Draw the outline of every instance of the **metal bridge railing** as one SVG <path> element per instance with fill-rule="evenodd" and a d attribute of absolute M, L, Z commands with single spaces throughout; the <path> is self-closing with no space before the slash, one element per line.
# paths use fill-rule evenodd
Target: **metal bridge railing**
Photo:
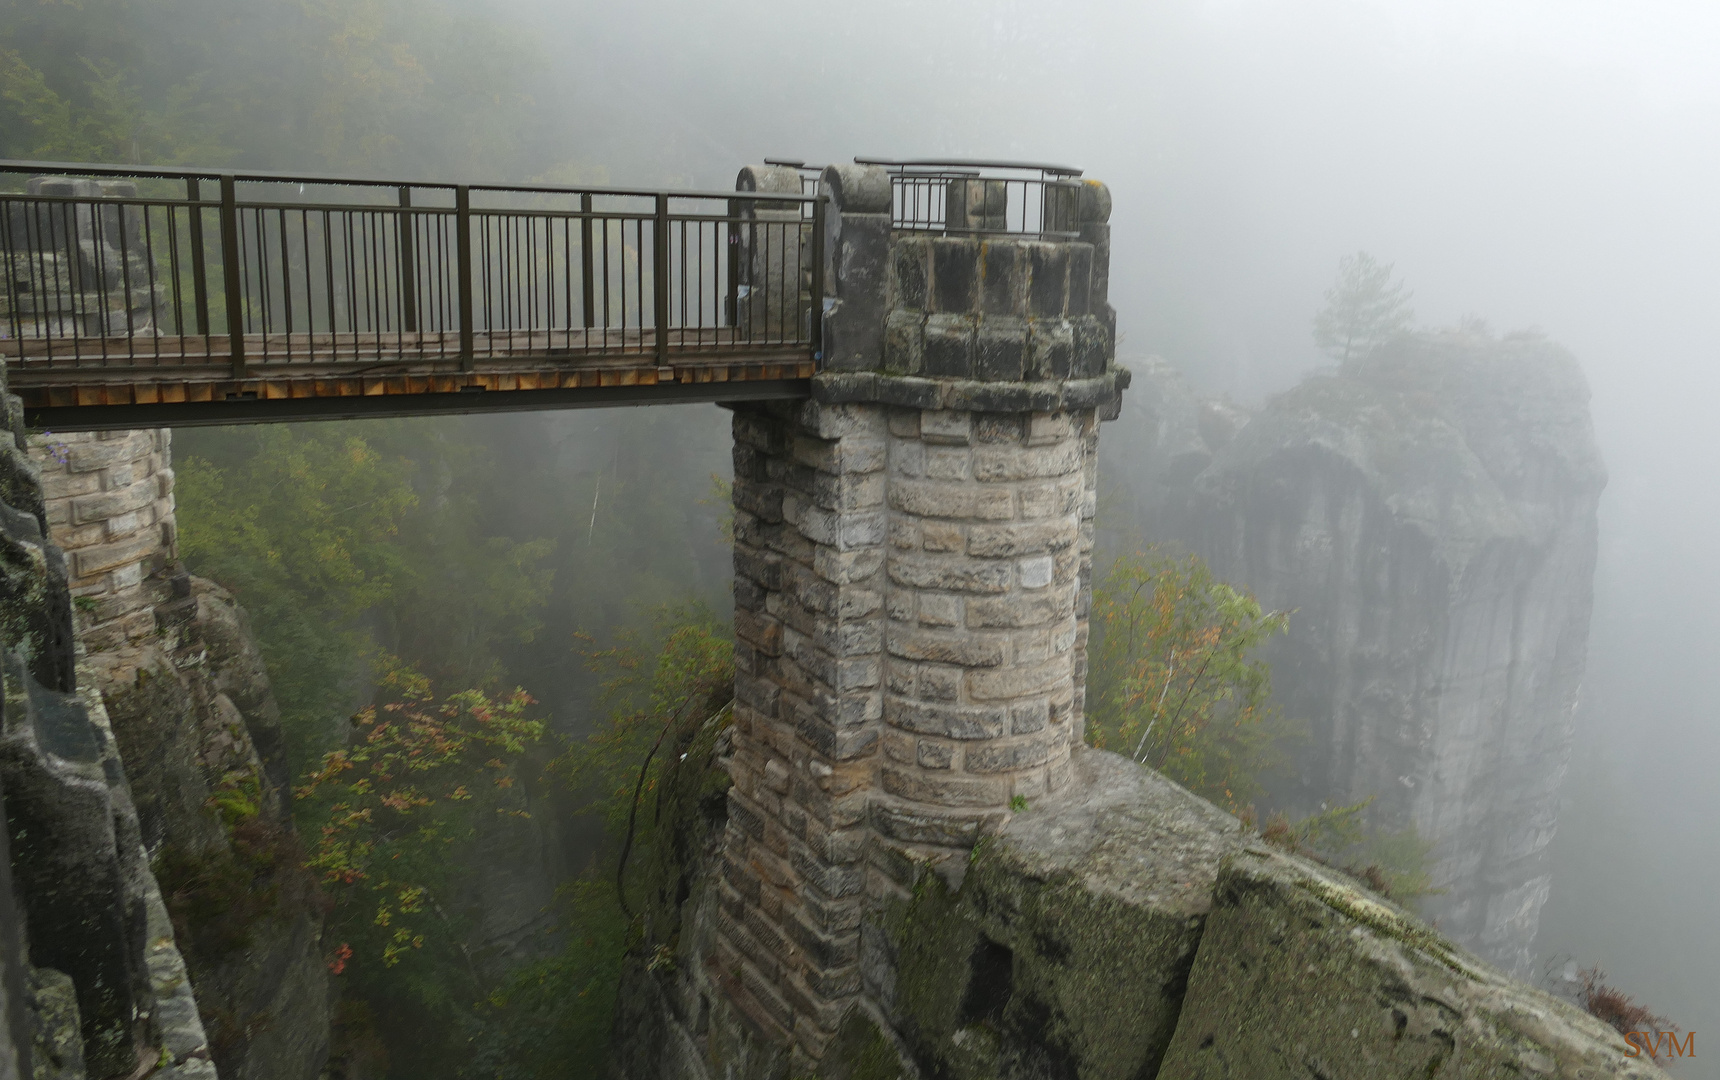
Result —
<path fill-rule="evenodd" d="M 1052 164 L 969 160 L 901 160 L 856 157 L 856 164 L 883 166 L 890 171 L 893 197 L 892 226 L 896 230 L 952 234 L 999 234 L 1036 236 L 1048 239 L 1070 239 L 1079 236 L 1078 212 L 1081 188 L 1081 170 Z"/>
<path fill-rule="evenodd" d="M 22 373 L 41 368 L 132 366 L 200 368 L 227 364 L 234 379 L 309 365 L 405 365 L 450 361 L 469 371 L 480 361 L 508 357 L 626 359 L 663 364 L 688 356 L 816 353 L 819 329 L 811 298 L 821 294 L 824 201 L 814 194 L 747 196 L 621 189 L 406 183 L 262 173 L 0 162 L 0 352 Z"/>

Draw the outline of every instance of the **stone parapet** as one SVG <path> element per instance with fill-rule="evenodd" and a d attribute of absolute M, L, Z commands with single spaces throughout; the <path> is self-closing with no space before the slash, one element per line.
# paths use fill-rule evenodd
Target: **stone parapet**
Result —
<path fill-rule="evenodd" d="M 164 570 L 176 559 L 176 535 L 169 429 L 79 433 L 45 433 L 31 438 L 31 456 L 40 470 L 45 511 L 53 542 L 64 552 L 81 642 L 91 652 L 101 652 L 155 633 L 154 607 L 168 598 L 170 589 Z"/>

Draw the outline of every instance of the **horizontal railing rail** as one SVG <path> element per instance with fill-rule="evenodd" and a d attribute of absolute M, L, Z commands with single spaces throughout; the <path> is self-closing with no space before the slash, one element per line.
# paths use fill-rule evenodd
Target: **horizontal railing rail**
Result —
<path fill-rule="evenodd" d="M 821 293 L 824 200 L 815 194 L 656 191 L 624 188 L 428 183 L 270 173 L 0 161 L 0 351 L 16 373 L 125 366 L 192 371 L 223 364 L 234 379 L 361 365 L 376 369 L 473 369 L 481 363 L 517 358 L 669 364 L 698 356 L 817 356 L 820 326 L 811 298 Z"/>
<path fill-rule="evenodd" d="M 978 160 L 855 158 L 856 163 L 883 167 L 889 170 L 892 188 L 892 227 L 897 230 L 951 234 L 997 234 L 1066 239 L 1079 235 L 1080 170 L 1055 164 Z"/>

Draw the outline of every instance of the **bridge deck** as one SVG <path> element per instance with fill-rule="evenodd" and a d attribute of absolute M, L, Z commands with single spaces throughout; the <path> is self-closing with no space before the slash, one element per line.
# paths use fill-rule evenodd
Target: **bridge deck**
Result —
<path fill-rule="evenodd" d="M 679 342 L 668 365 L 658 365 L 647 333 L 606 348 L 568 349 L 558 333 L 474 335 L 481 355 L 467 363 L 440 348 L 458 335 L 390 335 L 383 341 L 358 342 L 331 335 L 246 335 L 245 353 L 256 358 L 238 378 L 227 354 L 227 337 L 86 338 L 79 357 L 43 357 L 44 340 L 0 341 L 0 355 L 8 361 L 10 390 L 22 399 L 31 426 L 70 430 L 394 415 L 801 397 L 817 365 L 805 346 L 737 350 Z"/>
<path fill-rule="evenodd" d="M 0 162 L 0 359 L 32 425 L 67 430 L 332 417 L 803 396 L 818 364 L 824 201 L 797 193 L 774 194 L 769 201 L 728 193 L 494 187 Z M 5 174 L 28 176 L 22 190 L 6 188 Z"/>

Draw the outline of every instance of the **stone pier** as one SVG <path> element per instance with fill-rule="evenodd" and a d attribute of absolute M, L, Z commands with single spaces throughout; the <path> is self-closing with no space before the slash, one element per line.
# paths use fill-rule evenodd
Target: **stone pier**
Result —
<path fill-rule="evenodd" d="M 80 641 L 90 653 L 103 652 L 153 635 L 157 629 L 155 607 L 170 598 L 172 587 L 167 571 L 176 563 L 177 546 L 169 429 L 45 434 L 32 437 L 31 456 L 40 470 L 44 505 L 53 541 L 65 554 L 68 579 Z"/>
<path fill-rule="evenodd" d="M 809 403 L 738 405 L 734 415 L 737 684 L 728 827 L 724 842 L 719 927 L 707 974 L 768 1041 L 791 1045 L 802 1060 L 819 1060 L 850 1007 L 884 989 L 868 982 L 866 919 L 892 898 L 903 899 L 927 866 L 957 881 L 976 842 L 1013 812 L 1063 798 L 1072 788 L 1071 750 L 1081 742 L 1098 421 L 1114 413 L 1127 376 L 1113 365 L 1114 318 L 1106 298 L 1109 196 L 1102 184 L 1060 187 L 1071 217 L 1053 234 L 974 233 L 953 219 L 941 234 L 891 230 L 891 177 L 884 169 L 842 165 L 823 172 L 828 211 L 823 369 Z M 742 171 L 742 191 L 799 190 L 795 170 L 762 166 Z M 999 201 L 986 181 L 950 180 L 952 216 Z"/>

